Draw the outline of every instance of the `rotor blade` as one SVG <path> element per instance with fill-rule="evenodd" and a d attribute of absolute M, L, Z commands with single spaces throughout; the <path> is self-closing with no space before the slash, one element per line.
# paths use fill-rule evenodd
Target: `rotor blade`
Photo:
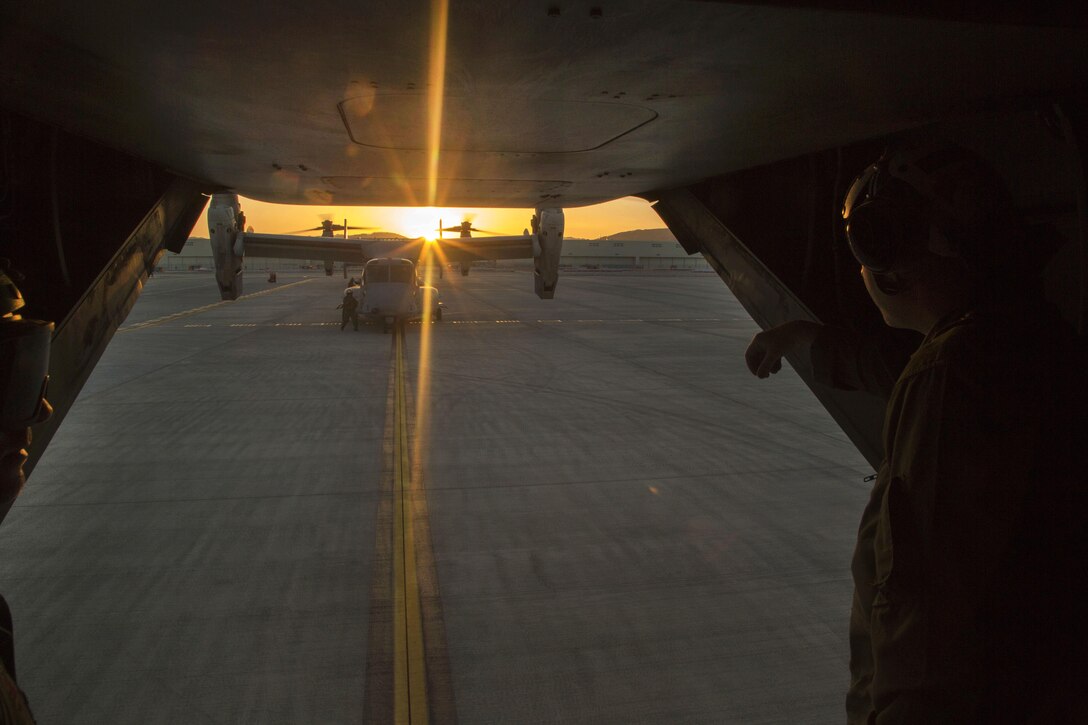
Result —
<path fill-rule="evenodd" d="M 378 227 L 366 226 L 347 226 L 346 229 L 353 230 L 373 230 L 378 229 Z M 343 229 L 342 225 L 340 228 Z"/>
<path fill-rule="evenodd" d="M 449 227 L 437 229 L 436 231 L 442 231 L 451 232 L 460 231 L 462 227 L 458 226 L 455 226 L 457 227 Z"/>
<path fill-rule="evenodd" d="M 313 228 L 289 232 L 285 232 L 285 234 L 300 234 L 313 231 L 320 231 L 325 227 L 319 226 Z"/>
<path fill-rule="evenodd" d="M 471 227 L 470 231 L 502 236 L 504 233 L 486 230 L 478 229 L 474 227 Z"/>

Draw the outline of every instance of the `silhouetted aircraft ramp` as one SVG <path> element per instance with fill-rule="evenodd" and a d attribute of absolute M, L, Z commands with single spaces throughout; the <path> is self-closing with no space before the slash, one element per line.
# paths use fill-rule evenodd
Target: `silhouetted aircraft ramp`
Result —
<path fill-rule="evenodd" d="M 375 329 L 340 332 L 336 307 L 342 280 L 286 274 L 236 303 L 210 306 L 202 275 L 157 274 L 98 367 L 4 526 L 3 577 L 18 623 L 19 675 L 41 722 L 389 722 L 396 707 L 396 586 L 395 510 L 402 504 L 400 535 L 411 532 L 429 722 L 830 722 L 839 720 L 846 679 L 846 618 L 851 587 L 848 566 L 856 520 L 867 494 L 865 462 L 791 370 L 768 383 L 745 372 L 742 351 L 756 328 L 715 276 L 690 273 L 567 275 L 564 293 L 543 317 L 523 272 L 484 272 L 442 283 L 448 321 L 427 326 L 429 356 L 421 357 L 425 330 L 409 325 L 403 339 L 405 490 L 396 490 L 394 338 Z M 690 373 L 709 366 L 721 373 L 710 378 Z"/>

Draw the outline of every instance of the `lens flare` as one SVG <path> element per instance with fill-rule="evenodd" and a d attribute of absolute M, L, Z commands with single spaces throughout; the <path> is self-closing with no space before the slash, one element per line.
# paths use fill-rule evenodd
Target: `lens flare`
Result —
<path fill-rule="evenodd" d="M 439 245 L 421 244 L 417 270 L 424 288 L 420 290 L 421 313 L 418 372 L 416 389 L 415 432 L 413 447 L 413 471 L 422 471 L 425 463 L 423 456 L 428 435 L 428 423 L 427 412 L 429 408 L 434 307 L 437 302 L 431 290 L 436 258 L 442 259 Z M 448 0 L 433 0 L 430 52 L 428 110 L 428 207 L 438 207 L 438 182 L 442 133 L 443 109 L 449 11 Z M 432 232 L 420 236 L 433 239 Z"/>
<path fill-rule="evenodd" d="M 428 206 L 438 206 L 437 193 L 442 130 L 449 8 L 447 0 L 435 0 L 432 7 L 431 50 L 429 77 L 429 101 L 428 138 L 429 165 L 428 178 Z"/>

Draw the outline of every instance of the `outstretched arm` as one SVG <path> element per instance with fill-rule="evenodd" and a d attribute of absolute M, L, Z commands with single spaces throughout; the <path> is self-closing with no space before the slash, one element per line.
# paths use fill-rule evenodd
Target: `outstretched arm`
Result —
<path fill-rule="evenodd" d="M 758 333 L 754 336 L 745 353 L 745 359 L 749 370 L 760 379 L 781 371 L 781 360 L 784 356 L 809 348 L 823 327 L 820 323 L 802 320 L 795 320 Z"/>
<path fill-rule="evenodd" d="M 765 378 L 781 370 L 781 358 L 801 351 L 810 351 L 813 373 L 818 381 L 840 390 L 862 390 L 887 398 L 920 338 L 917 334 L 882 326 L 862 334 L 846 329 L 803 320 L 794 320 L 755 334 L 745 353 L 746 362 L 750 371 L 759 378 Z"/>

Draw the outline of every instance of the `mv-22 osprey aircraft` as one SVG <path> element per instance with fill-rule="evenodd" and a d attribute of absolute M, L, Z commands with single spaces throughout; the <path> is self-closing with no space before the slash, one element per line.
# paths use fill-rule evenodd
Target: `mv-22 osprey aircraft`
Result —
<path fill-rule="evenodd" d="M 563 211 L 552 208 L 538 210 L 531 220 L 532 234 L 527 228 L 523 235 L 472 237 L 472 232 L 482 232 L 467 220 L 454 227 L 443 227 L 440 219 L 437 239 L 386 239 L 347 238 L 347 230 L 366 229 L 324 220 L 321 226 L 302 231 L 322 231 L 321 237 L 309 237 L 292 234 L 266 234 L 249 231 L 236 194 L 220 193 L 212 196 L 208 212 L 209 232 L 220 294 L 224 300 L 236 299 L 242 288 L 242 261 L 246 254 L 264 257 L 296 259 L 323 259 L 326 275 L 332 275 L 335 262 L 341 262 L 346 276 L 348 264 L 364 267 L 359 285 L 349 288 L 360 298 L 360 315 L 388 330 L 398 320 L 418 320 L 423 311 L 423 294 L 434 296 L 432 304 L 437 305 L 437 290 L 423 284 L 421 265 L 433 265 L 441 278 L 443 266 L 455 264 L 466 277 L 473 261 L 534 258 L 537 293 L 543 300 L 554 297 L 563 234 Z M 446 239 L 440 235 L 449 231 L 459 232 L 458 239 Z M 432 319 L 440 319 L 441 309 L 436 307 L 431 313 Z M 334 237 L 336 231 L 345 232 L 343 237 Z M 405 276 L 402 262 L 410 267 Z M 377 281 L 384 271 L 385 280 Z"/>
<path fill-rule="evenodd" d="M 271 234 L 246 231 L 245 218 L 236 193 L 218 193 L 212 195 L 208 211 L 209 233 L 220 294 L 223 300 L 235 300 L 242 291 L 242 263 L 245 255 L 264 257 L 323 261 L 326 274 L 332 275 L 334 264 L 361 266 L 376 258 L 408 258 L 415 264 L 457 265 L 465 276 L 474 261 L 534 258 L 534 281 L 536 294 L 542 299 L 552 299 L 555 293 L 564 229 L 564 214 L 561 208 L 550 207 L 537 209 L 530 222 L 532 233 L 527 228 L 522 235 L 472 237 L 471 232 L 476 231 L 469 221 L 455 227 L 441 228 L 437 231 L 457 231 L 461 235 L 456 239 L 439 238 L 434 240 L 416 239 L 400 240 L 347 238 L 347 230 L 363 228 L 334 224 L 327 219 L 321 226 L 308 231 L 323 231 L 320 237 L 307 237 L 294 234 Z M 344 237 L 333 236 L 334 231 L 344 231 Z"/>

